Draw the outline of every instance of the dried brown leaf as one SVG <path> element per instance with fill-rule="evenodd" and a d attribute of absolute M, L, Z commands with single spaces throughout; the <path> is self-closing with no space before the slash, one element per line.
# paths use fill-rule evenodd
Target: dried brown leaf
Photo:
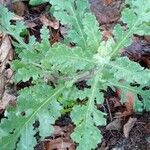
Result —
<path fill-rule="evenodd" d="M 97 19 L 100 24 L 107 24 L 115 22 L 119 19 L 119 17 L 121 9 L 121 2 L 122 4 L 121 0 L 116 1 L 112 0 L 113 1 L 109 0 L 89 0 L 89 1 L 91 5 L 91 9 L 95 14 Z M 112 5 L 112 7 L 108 6 L 111 5 Z"/>
<path fill-rule="evenodd" d="M 121 130 L 122 126 L 121 121 L 123 120 L 120 118 L 118 118 L 109 123 L 106 127 L 107 130 Z"/>
<path fill-rule="evenodd" d="M 1 100 L 3 97 L 3 96 L 5 89 L 5 79 L 4 75 L 0 73 L 0 102 Z"/>
<path fill-rule="evenodd" d="M 125 106 L 126 110 L 122 113 L 120 117 L 125 117 L 133 114 L 134 110 L 133 105 L 134 105 L 135 95 L 131 92 L 127 92 L 125 95 L 126 100 L 125 101 Z M 116 95 L 117 93 L 118 97 L 121 97 L 121 92 L 122 94 L 121 89 L 117 88 L 116 91 Z M 123 81 L 125 80 L 120 80 L 121 83 L 125 82 Z"/>
<path fill-rule="evenodd" d="M 43 25 L 51 27 L 55 29 L 55 30 L 59 29 L 59 21 L 52 21 L 50 20 L 48 15 L 44 14 L 40 16 L 40 21 L 41 21 Z"/>
<path fill-rule="evenodd" d="M 5 5 L 3 6 L 8 6 L 12 4 L 12 0 L 0 0 L 0 4 Z"/>
<path fill-rule="evenodd" d="M 8 81 L 5 82 L 8 82 L 10 80 L 13 75 L 13 70 L 11 68 L 7 68 L 9 69 L 5 70 L 4 75 Z"/>
<path fill-rule="evenodd" d="M 52 136 L 54 137 L 59 136 L 64 136 L 65 134 L 63 128 L 62 128 L 58 126 L 54 126 L 54 132 Z"/>
<path fill-rule="evenodd" d="M 134 108 L 133 104 L 134 105 L 135 96 L 132 92 L 128 92 L 127 94 L 126 92 L 126 102 L 125 103 L 126 111 L 123 112 L 122 116 L 128 116 L 133 114 L 134 110 L 133 106 Z"/>
<path fill-rule="evenodd" d="M 31 21 L 25 21 L 25 24 L 27 27 L 32 29 L 37 26 L 37 24 Z"/>
<path fill-rule="evenodd" d="M 0 49 L 0 62 L 3 62 L 7 57 L 9 53 L 12 48 L 10 40 L 8 36 L 9 35 L 4 35 L 2 39 L 2 43 Z"/>
<path fill-rule="evenodd" d="M 75 145 L 72 141 L 72 140 L 62 138 L 58 138 L 56 139 L 51 140 L 53 139 L 51 139 L 47 141 L 46 146 L 46 150 L 55 150 L 53 149 L 62 150 L 75 150 Z"/>
<path fill-rule="evenodd" d="M 2 99 L 0 102 L 0 113 L 4 110 L 5 110 L 8 105 L 15 105 L 16 101 L 16 97 L 13 95 L 11 95 L 5 91 Z"/>
<path fill-rule="evenodd" d="M 123 130 L 124 135 L 127 139 L 129 136 L 129 134 L 135 124 L 137 120 L 137 118 L 132 118 L 130 117 L 127 123 L 124 125 Z"/>
<path fill-rule="evenodd" d="M 27 8 L 24 2 L 20 1 L 18 1 L 14 3 L 13 2 L 12 6 L 15 13 L 16 14 L 19 16 L 23 16 L 24 15 L 26 10 L 27 10 Z"/>
<path fill-rule="evenodd" d="M 3 34 L 2 41 L 1 39 L 0 54 L 0 73 L 3 73 L 5 69 L 6 65 L 7 64 L 8 64 L 11 59 L 12 61 L 13 56 L 13 52 L 10 40 L 8 35 Z"/>
<path fill-rule="evenodd" d="M 114 0 L 103 0 L 103 1 L 106 6 L 110 5 L 113 1 Z"/>
<path fill-rule="evenodd" d="M 25 19 L 23 17 L 16 15 L 11 19 L 14 21 L 23 21 Z"/>

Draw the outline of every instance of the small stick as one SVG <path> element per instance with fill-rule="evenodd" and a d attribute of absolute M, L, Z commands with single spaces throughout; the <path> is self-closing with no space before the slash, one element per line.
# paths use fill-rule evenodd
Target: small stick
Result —
<path fill-rule="evenodd" d="M 108 109 L 111 122 L 113 120 L 111 112 L 109 103 L 107 98 L 106 97 L 106 102 Z"/>

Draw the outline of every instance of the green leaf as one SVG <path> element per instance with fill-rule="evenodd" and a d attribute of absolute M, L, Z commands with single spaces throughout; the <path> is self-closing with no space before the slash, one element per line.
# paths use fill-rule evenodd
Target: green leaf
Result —
<path fill-rule="evenodd" d="M 125 28 L 117 24 L 114 29 L 113 35 L 115 36 L 116 41 L 116 45 L 114 45 L 114 49 L 111 55 L 111 57 L 115 55 L 119 50 L 120 49 L 124 47 L 122 46 L 128 46 L 131 42 L 131 41 L 130 37 L 134 34 L 145 35 L 149 35 L 150 33 L 150 27 L 148 24 L 150 21 L 149 17 L 148 17 L 150 14 L 150 9 L 149 0 L 144 1 L 136 0 L 130 0 L 132 1 L 128 1 L 127 4 L 130 4 L 130 8 L 126 8 L 122 11 L 122 15 L 121 19 L 123 22 L 123 23 L 127 24 L 127 27 L 129 28 L 123 29 Z"/>
<path fill-rule="evenodd" d="M 73 138 L 73 140 L 77 142 L 78 144 L 79 142 L 79 147 L 78 145 L 77 150 L 89 150 L 94 149 L 96 148 L 98 143 L 101 141 L 102 137 L 102 136 L 98 128 L 93 125 L 90 121 L 89 119 L 86 123 L 85 125 L 85 122 L 83 122 L 75 128 L 74 132 L 71 137 Z"/>
<path fill-rule="evenodd" d="M 37 131 L 33 130 L 33 126 L 34 125 L 30 124 L 28 125 L 23 129 L 20 139 L 18 146 L 17 144 L 17 149 L 26 150 L 33 149 L 33 147 L 34 147 L 36 143 L 36 138 L 35 140 L 34 135 L 37 133 L 35 132 Z"/>
<path fill-rule="evenodd" d="M 90 13 L 86 13 L 84 18 L 83 19 L 83 23 L 84 31 L 86 34 L 86 40 L 88 45 L 87 45 L 89 48 L 91 52 L 95 52 L 97 51 L 101 40 L 101 36 L 99 28 L 99 25 L 97 21 L 96 22 L 96 17 Z"/>
<path fill-rule="evenodd" d="M 29 3 L 29 4 L 34 6 L 37 5 L 50 1 L 48 0 L 30 0 Z"/>
<path fill-rule="evenodd" d="M 76 126 L 75 130 L 74 131 L 71 136 L 75 142 L 79 143 L 78 150 L 90 150 L 96 148 L 98 143 L 101 141 L 102 137 L 102 136 L 99 129 L 96 126 L 97 126 L 101 125 L 105 125 L 106 124 L 106 120 L 103 117 L 104 115 L 105 114 L 97 110 L 97 108 L 91 106 L 93 109 L 93 111 L 91 112 L 87 112 L 89 108 L 89 106 L 75 106 L 73 109 L 71 116 L 72 119 Z M 87 117 L 88 113 L 90 114 L 89 117 L 88 115 Z M 92 117 L 93 114 L 93 119 Z M 95 127 L 95 123 L 96 125 Z"/>
<path fill-rule="evenodd" d="M 129 31 L 125 31 L 122 27 L 122 26 L 118 24 L 118 25 L 115 26 L 113 32 L 113 33 L 115 36 L 116 42 L 117 40 L 116 45 L 118 46 L 119 45 L 123 47 L 124 45 L 126 47 L 130 45 L 131 43 L 132 42 L 130 38 L 127 38 L 133 34 L 130 30 L 130 33 Z M 122 47 L 118 47 L 119 49 Z"/>
<path fill-rule="evenodd" d="M 73 0 L 54 0 L 50 0 L 50 2 L 52 5 L 52 9 L 54 9 L 54 16 L 59 20 L 60 20 L 63 25 L 65 25 L 69 26 L 68 36 L 67 37 L 69 40 L 69 42 L 73 42 L 80 46 L 84 49 L 85 49 L 87 44 L 86 40 L 86 36 L 84 32 L 82 21 L 83 17 L 84 19 L 85 12 L 89 12 L 89 8 L 88 1 L 86 0 L 77 0 L 79 1 Z"/>
<path fill-rule="evenodd" d="M 130 0 L 132 1 L 126 3 L 129 4 L 130 4 L 130 8 L 125 8 L 123 12 L 122 11 L 122 15 L 121 20 L 129 26 L 127 27 L 131 28 L 133 25 L 134 27 L 133 33 L 141 35 L 149 35 L 150 33 L 150 26 L 149 26 L 146 24 L 150 22 L 150 17 L 149 19 L 150 13 L 150 4 L 149 0 L 141 1 Z"/>
<path fill-rule="evenodd" d="M 8 135 L 2 136 L 4 135 L 0 135 L 0 141 L 1 149 L 4 150 L 6 149 L 9 150 L 15 149 L 14 148 L 18 139 L 20 139 L 18 143 L 17 144 L 17 149 L 23 148 L 25 150 L 29 148 L 29 149 L 33 149 L 33 146 L 35 146 L 35 140 L 33 136 L 35 135 L 35 132 L 32 125 L 38 118 L 40 122 L 40 125 L 39 130 L 42 136 L 42 137 L 47 136 L 49 131 L 49 136 L 52 132 L 52 126 L 51 126 L 60 115 L 61 106 L 59 104 L 56 100 L 55 97 L 59 95 L 62 91 L 65 88 L 63 87 L 55 90 L 51 89 L 48 85 L 37 85 L 32 87 L 21 90 L 18 100 L 18 105 L 17 109 L 12 110 L 8 110 L 8 113 L 4 115 L 9 119 L 2 119 L 2 121 L 0 125 L 0 130 L 1 130 Z M 42 117 L 49 119 L 50 121 L 47 120 L 47 126 L 41 122 Z M 50 113 L 43 113 L 44 110 L 48 112 Z M 45 128 L 45 130 L 42 129 Z"/>
<path fill-rule="evenodd" d="M 50 39 L 49 29 L 45 26 L 44 25 L 40 31 L 42 42 L 41 40 L 40 44 L 37 44 L 36 49 L 40 49 L 38 50 L 41 51 L 43 54 L 44 56 L 45 52 L 47 52 L 51 47 L 50 46 L 49 37 Z"/>
<path fill-rule="evenodd" d="M 15 15 L 7 10 L 9 9 L 5 8 L 1 3 L 0 6 L 0 11 L 1 9 L 0 17 L 0 30 L 4 30 L 6 33 L 8 29 L 9 30 L 10 30 L 11 24 L 10 22 L 11 20 L 14 16 Z"/>
<path fill-rule="evenodd" d="M 94 149 L 98 146 L 97 145 L 101 140 L 102 136 L 99 130 L 96 126 L 103 125 L 107 124 L 106 123 L 106 119 L 104 117 L 104 113 L 101 112 L 97 110 L 97 109 L 95 106 L 95 98 L 97 98 L 97 87 L 99 82 L 98 78 L 99 78 L 98 74 L 94 79 L 92 83 L 92 86 L 89 94 L 89 98 L 87 103 L 85 105 L 81 106 L 76 106 L 74 107 L 72 112 L 71 113 L 71 117 L 76 127 L 74 131 L 71 136 L 75 142 L 79 143 L 79 146 L 76 148 L 79 150 L 89 150 Z"/>
<path fill-rule="evenodd" d="M 83 50 L 79 47 L 74 48 L 70 48 L 64 45 L 59 43 L 60 44 L 56 44 L 52 47 L 51 51 L 48 51 L 46 55 L 46 59 L 51 58 L 49 61 L 52 65 L 53 63 L 53 68 L 57 68 L 58 70 L 66 72 L 72 70 L 70 71 L 75 71 L 84 69 L 88 67 L 92 68 L 95 65 L 93 65 L 95 62 L 91 60 L 91 58 L 83 52 Z"/>
<path fill-rule="evenodd" d="M 135 87 L 137 86 L 132 86 L 128 83 L 125 81 L 122 83 L 119 82 L 115 80 L 111 80 L 110 82 L 109 80 L 107 85 L 110 85 L 108 86 L 112 85 L 121 89 L 121 101 L 122 103 L 126 102 L 127 98 L 127 96 L 126 98 L 128 92 L 132 92 L 133 95 L 134 93 L 134 110 L 137 112 L 142 112 L 145 108 L 148 112 L 149 111 L 150 101 L 150 94 L 148 90 L 143 90 L 143 86 Z M 140 100 L 138 96 L 139 94 L 142 98 L 142 101 L 141 98 Z"/>
<path fill-rule="evenodd" d="M 29 65 L 31 66 L 28 66 L 18 69 L 15 75 L 15 81 L 18 82 L 22 81 L 25 82 L 32 78 L 33 80 L 37 80 L 40 76 L 41 75 L 42 77 L 42 73 L 43 73 L 41 69 L 37 67 L 33 66 Z"/>
<path fill-rule="evenodd" d="M 138 64 L 138 63 L 130 61 L 127 57 L 120 57 L 122 58 L 117 58 L 115 61 L 110 64 L 111 66 L 112 64 L 112 72 L 113 72 L 116 79 L 121 80 L 119 79 L 124 79 L 128 82 L 136 82 L 140 84 L 147 84 L 150 80 L 150 70 L 146 69 L 145 69 Z"/>

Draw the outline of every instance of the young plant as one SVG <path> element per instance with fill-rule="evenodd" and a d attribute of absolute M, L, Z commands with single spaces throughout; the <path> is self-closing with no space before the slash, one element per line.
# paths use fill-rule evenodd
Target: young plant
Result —
<path fill-rule="evenodd" d="M 126 6 L 131 6 L 126 8 L 122 13 L 121 21 L 125 23 L 125 27 L 118 24 L 114 27 L 113 36 L 106 41 L 102 41 L 102 36 L 99 29 L 99 25 L 95 17 L 91 12 L 87 0 L 48 0 L 52 6 L 53 14 L 62 24 L 67 26 L 68 30 L 67 38 L 65 37 L 65 44 L 59 42 L 51 46 L 49 43 L 49 32 L 48 28 L 44 26 L 41 30 L 41 42 L 37 42 L 34 37 L 30 36 L 28 43 L 25 43 L 23 39 L 20 35 L 26 28 L 22 22 L 18 22 L 14 25 L 10 22 L 14 15 L 1 5 L 0 6 L 1 13 L 0 16 L 0 29 L 16 39 L 13 43 L 19 58 L 13 61 L 12 66 L 15 71 L 14 79 L 16 83 L 31 80 L 32 86 L 24 88 L 18 92 L 17 106 L 15 108 L 9 107 L 5 112 L 5 118 L 2 119 L 0 125 L 0 140 L 1 150 L 10 150 L 14 149 L 23 150 L 32 150 L 36 144 L 35 134 L 38 130 L 42 141 L 47 136 L 53 133 L 53 125 L 57 119 L 61 116 L 61 112 L 65 109 L 67 105 L 73 104 L 70 114 L 72 121 L 75 126 L 74 131 L 71 136 L 75 143 L 77 143 L 77 150 L 91 150 L 96 148 L 97 144 L 101 142 L 102 135 L 98 127 L 101 126 L 106 125 L 105 113 L 97 109 L 97 104 L 103 104 L 104 100 L 101 89 L 106 89 L 108 86 L 113 88 L 116 87 L 121 89 L 121 99 L 124 103 L 126 92 L 130 91 L 135 94 L 134 107 L 136 111 L 150 110 L 150 95 L 148 90 L 142 90 L 146 86 L 150 84 L 150 71 L 140 66 L 138 63 L 130 61 L 127 57 L 119 57 L 119 50 L 127 46 L 131 43 L 132 34 L 149 35 L 150 27 L 148 25 L 150 21 L 148 18 L 150 10 L 149 0 L 142 1 L 138 0 L 133 0 Z M 82 91 L 74 84 L 80 81 L 86 81 L 87 86 Z M 38 120 L 40 126 L 36 127 L 32 125 Z M 138 83 L 140 86 L 131 86 L 131 83 Z M 70 43 L 75 43 L 74 47 L 69 46 Z M 138 95 L 142 96 L 142 101 L 138 99 Z M 126 80 L 122 83 L 118 82 L 123 79 Z M 49 85 L 49 81 L 53 86 Z"/>

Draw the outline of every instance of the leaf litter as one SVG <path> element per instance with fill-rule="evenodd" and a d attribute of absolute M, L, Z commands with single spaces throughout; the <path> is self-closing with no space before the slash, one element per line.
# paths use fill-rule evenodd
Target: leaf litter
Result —
<path fill-rule="evenodd" d="M 0 49 L 0 64 L 1 62 L 0 67 L 0 114 L 5 110 L 7 106 L 11 104 L 15 104 L 16 98 L 16 96 L 11 94 L 10 93 L 8 89 L 7 90 L 6 85 L 10 83 L 13 73 L 12 69 L 8 67 L 7 69 L 7 67 L 10 63 L 10 62 L 13 58 L 13 49 L 12 49 L 10 37 L 7 35 L 2 33 L 1 36 L 1 40 L 0 44 L 1 42 Z"/>

